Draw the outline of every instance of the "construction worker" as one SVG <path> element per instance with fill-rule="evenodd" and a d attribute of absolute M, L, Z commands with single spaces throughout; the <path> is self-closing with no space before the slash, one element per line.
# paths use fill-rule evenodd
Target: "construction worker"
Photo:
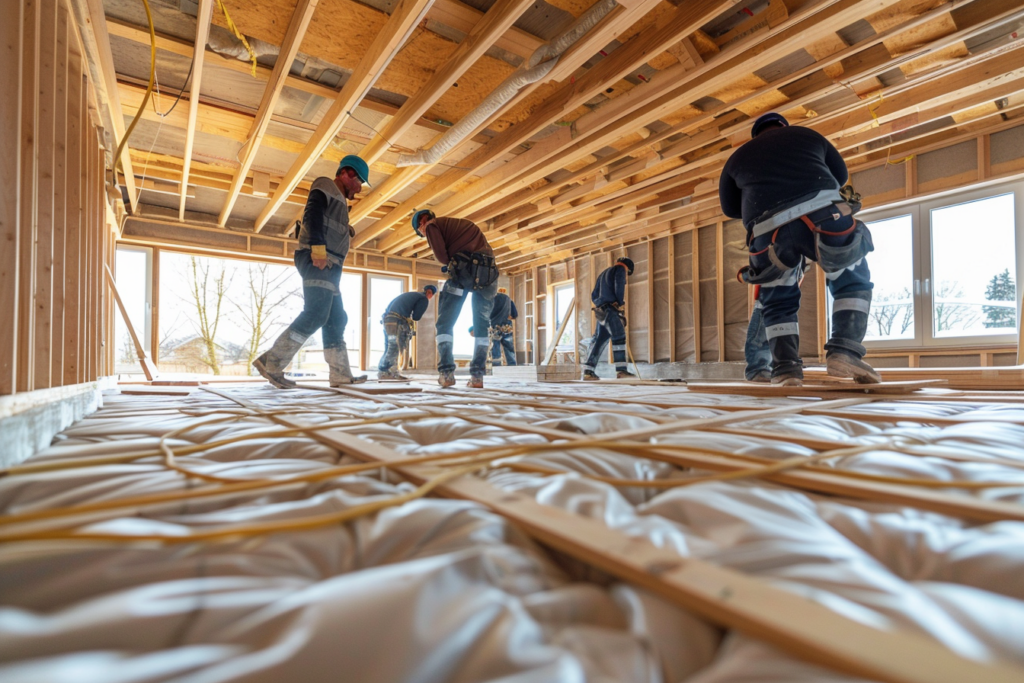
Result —
<path fill-rule="evenodd" d="M 595 371 L 609 340 L 611 340 L 617 379 L 636 377 L 627 370 L 627 353 L 625 303 L 624 298 L 627 275 L 633 275 L 634 264 L 631 259 L 623 257 L 618 259 L 613 266 L 603 271 L 598 277 L 591 296 L 597 323 L 597 328 L 591 342 L 590 350 L 581 379 L 591 381 L 600 379 Z"/>
<path fill-rule="evenodd" d="M 466 297 L 471 295 L 475 346 L 470 368 L 471 378 L 466 386 L 473 388 L 482 388 L 486 370 L 489 341 L 487 331 L 499 274 L 491 248 L 479 227 L 471 221 L 448 217 L 438 217 L 430 210 L 420 210 L 413 213 L 412 226 L 417 235 L 425 238 L 448 278 L 439 296 L 436 335 L 438 354 L 439 385 L 446 388 L 455 384 L 454 372 L 456 367 L 453 352 L 453 329 Z"/>
<path fill-rule="evenodd" d="M 491 357 L 493 364 L 501 365 L 503 351 L 506 366 L 516 366 L 516 360 L 512 321 L 518 318 L 518 313 L 514 303 L 507 294 L 507 288 L 501 287 L 495 297 L 490 317 L 490 323 L 489 334 L 491 342 Z"/>
<path fill-rule="evenodd" d="M 378 379 L 409 379 L 399 374 L 398 359 L 403 349 L 407 354 L 410 342 L 415 333 L 415 323 L 419 321 L 427 309 L 430 301 L 437 292 L 435 285 L 426 285 L 422 292 L 407 292 L 400 295 L 390 302 L 381 318 L 385 334 L 385 349 L 378 366 Z"/>
<path fill-rule="evenodd" d="M 866 330 L 873 286 L 865 255 L 874 250 L 869 229 L 852 215 L 861 207 L 850 191 L 840 192 L 849 176 L 840 152 L 820 134 L 806 127 L 790 127 L 783 116 L 771 112 L 758 118 L 752 127 L 752 139 L 734 152 L 721 172 L 719 191 L 723 213 L 730 217 L 743 218 L 751 260 L 739 273 L 744 282 L 759 285 L 765 327 L 772 358 L 772 383 L 790 386 L 802 386 L 803 372 L 799 352 L 798 313 L 800 302 L 799 284 L 805 258 L 818 262 L 824 271 L 833 299 L 832 336 L 825 345 L 828 375 L 853 378 L 860 383 L 880 382 L 880 376 L 862 359 L 866 351 L 862 343 Z"/>
<path fill-rule="evenodd" d="M 747 381 L 758 383 L 771 383 L 771 376 L 772 358 L 765 330 L 763 314 L 763 305 L 760 300 L 760 286 L 755 285 L 754 294 L 754 304 L 748 327 L 744 349 L 746 364 L 744 375 Z"/>
<path fill-rule="evenodd" d="M 368 181 L 369 167 L 365 160 L 355 155 L 348 155 L 341 160 L 335 178 L 319 177 L 313 182 L 308 195 L 298 239 L 299 245 L 294 254 L 294 261 L 303 281 L 303 310 L 276 340 L 271 348 L 256 359 L 253 365 L 261 375 L 277 388 L 292 388 L 296 384 L 283 376 L 285 368 L 308 338 L 321 328 L 325 360 L 329 367 L 329 380 L 332 387 L 366 381 L 366 376 L 353 377 L 344 336 L 347 319 L 343 306 L 340 288 L 342 269 L 354 231 L 349 223 L 348 204 Z"/>

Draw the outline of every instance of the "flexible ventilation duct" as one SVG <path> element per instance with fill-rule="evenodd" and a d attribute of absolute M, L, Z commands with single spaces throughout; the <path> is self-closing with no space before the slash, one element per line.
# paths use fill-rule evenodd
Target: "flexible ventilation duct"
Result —
<path fill-rule="evenodd" d="M 504 81 L 475 109 L 461 119 L 430 148 L 413 154 L 400 156 L 396 165 L 400 167 L 435 164 L 473 131 L 515 96 L 523 87 L 541 80 L 549 74 L 565 51 L 584 36 L 617 6 L 616 0 L 600 0 L 578 18 L 570 28 L 553 40 L 539 47 L 521 67 Z"/>

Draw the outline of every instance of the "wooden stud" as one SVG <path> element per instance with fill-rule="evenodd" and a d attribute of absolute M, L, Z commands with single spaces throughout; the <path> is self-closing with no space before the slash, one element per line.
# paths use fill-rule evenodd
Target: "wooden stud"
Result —
<path fill-rule="evenodd" d="M 22 17 L 20 156 L 19 235 L 17 354 L 15 380 L 16 390 L 22 392 L 34 390 L 35 362 L 35 311 L 34 302 L 36 257 L 36 209 L 38 180 L 36 147 L 38 143 L 38 114 L 40 45 L 39 36 L 41 17 L 40 0 L 24 0 Z"/>
<path fill-rule="evenodd" d="M 19 3 L 13 14 L 0 23 L 0 49 L 12 58 L 5 69 L 0 69 L 0 89 L 5 95 L 0 101 L 0 121 L 8 122 L 0 129 L 0 244 L 0 290 L 5 293 L 0 308 L 0 396 L 17 392 L 19 300 L 24 294 L 19 281 L 20 240 L 19 211 L 21 172 L 21 134 L 20 119 L 22 63 L 24 59 L 24 15 L 30 3 Z"/>
<path fill-rule="evenodd" d="M 674 236 L 670 235 L 667 237 L 668 257 L 668 281 L 669 329 L 670 353 L 669 360 L 673 363 L 677 362 L 676 340 L 677 342 L 676 313 L 675 242 Z"/>
<path fill-rule="evenodd" d="M 58 7 L 56 36 L 54 125 L 53 235 L 52 239 L 51 320 L 51 357 L 50 386 L 60 386 L 64 381 L 65 309 L 65 285 L 66 243 L 68 216 L 67 159 L 69 106 L 68 89 L 69 67 L 69 17 L 67 9 L 62 5 Z"/>
<path fill-rule="evenodd" d="M 87 121 L 87 100 L 83 56 L 72 52 L 69 62 L 68 86 L 67 161 L 65 177 L 67 192 L 65 237 L 63 355 L 64 353 L 63 385 L 72 385 L 82 381 L 80 367 L 82 322 L 80 313 L 83 272 L 81 265 L 82 252 L 81 239 L 83 229 L 81 205 L 82 196 L 84 127 Z"/>
<path fill-rule="evenodd" d="M 648 239 L 647 246 L 648 272 L 647 294 L 648 300 L 647 310 L 648 314 L 648 363 L 654 364 L 656 356 L 655 347 L 655 320 L 654 307 L 655 289 L 654 285 L 655 281 L 654 256 L 653 249 L 653 241 Z"/>
<path fill-rule="evenodd" d="M 198 6 L 196 24 L 196 36 L 194 49 L 188 111 L 188 120 L 185 135 L 182 176 L 180 185 L 179 220 L 184 220 L 187 191 L 196 127 L 203 72 L 205 49 L 210 29 L 213 6 L 213 0 L 198 0 Z M 288 61 L 285 68 L 290 68 L 291 61 Z"/>
<path fill-rule="evenodd" d="M 717 274 L 716 283 L 717 300 L 716 321 L 719 344 L 719 362 L 725 362 L 725 341 L 726 337 L 724 316 L 725 306 L 724 297 L 725 293 L 724 264 L 724 222 L 720 220 L 715 224 L 716 236 L 716 270 Z"/>
<path fill-rule="evenodd" d="M 40 45 L 40 77 L 38 111 L 37 161 L 38 187 L 36 233 L 36 266 L 34 296 L 35 320 L 34 343 L 35 347 L 34 384 L 36 389 L 51 387 L 53 268 L 55 164 L 56 41 L 57 15 L 56 0 L 41 0 Z"/>
<path fill-rule="evenodd" d="M 249 142 L 242 148 L 239 167 L 236 171 L 224 205 L 218 219 L 218 224 L 224 227 L 232 210 L 264 136 L 302 41 L 319 0 L 299 0 L 294 10 L 277 59 L 248 135 Z M 253 196 L 265 197 L 269 195 L 269 176 L 264 173 L 253 173 Z M 194 99 L 198 101 L 199 90 L 193 87 Z M 185 182 L 182 182 L 182 192 L 185 192 Z M 187 173 L 182 179 L 187 182 Z M 259 178 L 259 189 L 257 189 L 257 178 Z"/>
<path fill-rule="evenodd" d="M 151 295 L 151 346 L 150 355 L 155 366 L 159 367 L 160 357 L 160 337 L 159 326 L 161 269 L 160 271 L 161 249 L 155 247 L 151 249 L 152 263 L 150 283 Z"/>
<path fill-rule="evenodd" d="M 701 313 L 700 290 L 699 244 L 699 230 L 695 227 L 690 232 L 692 239 L 692 273 L 694 336 L 695 363 L 701 363 Z"/>

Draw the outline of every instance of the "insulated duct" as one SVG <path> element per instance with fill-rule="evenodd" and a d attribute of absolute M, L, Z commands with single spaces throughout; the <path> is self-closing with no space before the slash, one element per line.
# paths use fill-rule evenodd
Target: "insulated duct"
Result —
<path fill-rule="evenodd" d="M 441 160 L 445 155 L 517 94 L 523 87 L 539 81 L 550 73 L 563 53 L 590 31 L 617 6 L 616 0 L 600 0 L 576 20 L 571 27 L 553 40 L 539 47 L 521 67 L 507 78 L 475 109 L 461 119 L 430 148 L 410 155 L 401 155 L 395 166 L 402 167 L 435 164 Z"/>

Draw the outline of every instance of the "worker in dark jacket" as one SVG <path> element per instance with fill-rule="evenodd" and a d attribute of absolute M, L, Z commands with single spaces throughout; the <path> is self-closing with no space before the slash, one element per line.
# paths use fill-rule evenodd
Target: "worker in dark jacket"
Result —
<path fill-rule="evenodd" d="M 437 291 L 435 285 L 426 285 L 422 292 L 406 292 L 393 299 L 386 308 L 381 320 L 385 334 L 385 349 L 378 366 L 378 379 L 409 379 L 399 374 L 398 361 L 401 352 L 405 351 L 407 355 L 410 342 L 415 333 L 415 323 L 419 321 L 427 310 L 430 301 Z"/>
<path fill-rule="evenodd" d="M 591 342 L 588 358 L 583 367 L 583 380 L 600 380 L 595 371 L 609 340 L 612 344 L 613 357 L 617 379 L 636 377 L 627 370 L 626 322 L 625 311 L 625 288 L 627 275 L 633 275 L 634 263 L 628 258 L 619 258 L 616 264 L 602 272 L 597 279 L 591 297 L 597 322 L 597 328 Z"/>
<path fill-rule="evenodd" d="M 321 328 L 324 353 L 329 369 L 330 385 L 334 387 L 364 381 L 366 376 L 353 377 L 344 335 L 347 320 L 340 291 L 342 268 L 349 249 L 350 239 L 354 232 L 349 224 L 348 203 L 368 181 L 369 166 L 360 156 L 348 155 L 341 160 L 335 179 L 320 177 L 314 181 L 309 191 L 298 238 L 299 245 L 294 254 L 294 261 L 303 281 L 303 310 L 275 341 L 271 348 L 252 363 L 258 372 L 278 388 L 292 388 L 296 384 L 283 376 L 285 368 L 308 338 Z"/>
<path fill-rule="evenodd" d="M 516 362 L 512 321 L 518 318 L 518 313 L 514 303 L 507 294 L 506 288 L 501 287 L 495 297 L 491 312 L 489 333 L 492 345 L 491 350 L 491 357 L 493 364 L 501 365 L 502 354 L 504 350 L 505 366 L 516 366 Z"/>
<path fill-rule="evenodd" d="M 413 228 L 418 235 L 425 238 L 448 278 L 439 296 L 436 335 L 438 358 L 439 384 L 443 387 L 453 386 L 455 367 L 453 348 L 453 329 L 466 297 L 471 295 L 475 346 L 470 368 L 471 378 L 467 386 L 482 389 L 487 360 L 489 339 L 487 331 L 499 274 L 490 245 L 477 225 L 468 220 L 446 217 L 437 217 L 429 210 L 415 211 L 412 220 Z"/>
<path fill-rule="evenodd" d="M 804 258 L 819 262 L 834 300 L 831 337 L 826 344 L 828 374 L 871 384 L 881 378 L 862 358 L 866 351 L 862 343 L 866 330 L 873 286 L 865 256 L 873 249 L 870 232 L 853 214 L 860 206 L 843 187 L 849 178 L 846 166 L 836 148 L 817 132 L 804 127 L 790 127 L 783 116 L 772 113 L 758 118 L 752 129 L 752 140 L 740 147 L 727 162 L 720 179 L 720 201 L 725 215 L 744 220 L 751 261 L 740 273 L 745 282 L 759 285 L 765 328 L 772 357 L 772 383 L 794 386 L 802 385 L 802 364 L 799 354 L 798 315 Z"/>

